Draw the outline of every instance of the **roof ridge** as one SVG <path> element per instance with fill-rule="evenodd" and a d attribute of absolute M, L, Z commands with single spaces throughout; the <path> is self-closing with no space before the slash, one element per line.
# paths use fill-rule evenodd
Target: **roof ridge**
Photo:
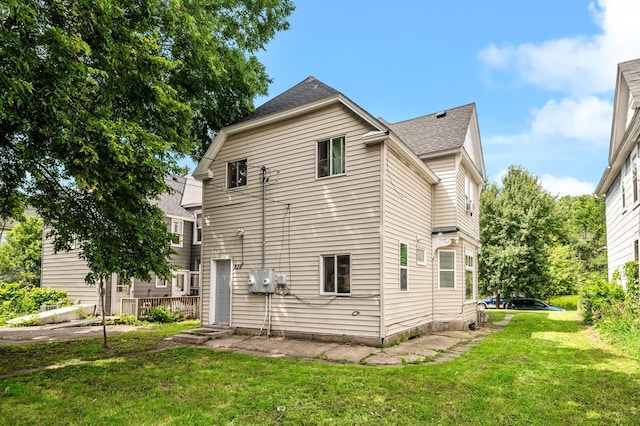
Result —
<path fill-rule="evenodd" d="M 395 125 L 400 124 L 433 116 L 439 114 L 444 111 L 451 111 L 466 108 L 464 107 L 475 106 L 475 102 L 471 102 L 466 104 L 450 108 L 440 110 L 436 112 L 431 113 L 422 115 L 417 117 L 407 119 L 392 123 L 387 121 L 380 117 L 380 119 L 391 125 Z"/>

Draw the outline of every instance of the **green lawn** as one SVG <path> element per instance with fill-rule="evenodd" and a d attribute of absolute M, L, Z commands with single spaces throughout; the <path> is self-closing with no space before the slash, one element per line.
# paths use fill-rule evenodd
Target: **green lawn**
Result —
<path fill-rule="evenodd" d="M 136 353 L 131 348 L 131 339 L 145 339 L 145 348 L 149 349 L 153 335 L 158 342 L 164 337 L 162 328 L 145 336 L 125 335 L 111 338 L 112 348 L 106 355 L 93 346 L 100 341 L 89 339 L 81 343 L 94 348 L 85 353 L 74 343 L 42 344 L 19 347 L 0 346 L 1 374 L 8 374 L 34 364 L 69 363 L 61 368 L 20 374 L 0 380 L 0 424 L 115 424 L 155 425 L 288 424 L 443 424 L 458 425 L 499 424 L 508 425 L 637 424 L 640 414 L 640 364 L 600 342 L 592 330 L 582 325 L 574 312 L 542 313 L 510 312 L 516 315 L 503 331 L 493 334 L 455 360 L 443 363 L 382 367 L 328 364 L 324 362 L 265 358 L 187 347 L 155 352 Z M 491 312 L 494 318 L 501 318 L 506 312 Z M 128 348 L 118 353 L 120 345 Z"/>

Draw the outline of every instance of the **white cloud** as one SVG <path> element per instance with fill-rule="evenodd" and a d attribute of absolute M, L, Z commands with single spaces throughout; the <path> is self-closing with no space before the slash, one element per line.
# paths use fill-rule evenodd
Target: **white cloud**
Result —
<path fill-rule="evenodd" d="M 576 97 L 609 92 L 614 87 L 616 63 L 634 59 L 638 56 L 638 46 L 637 23 L 640 19 L 640 2 L 636 0 L 598 0 L 597 4 L 592 2 L 589 7 L 594 17 L 594 20 L 601 30 L 601 34 L 585 37 L 567 37 L 539 43 L 527 43 L 519 45 L 489 46 L 482 50 L 479 55 L 482 62 L 489 68 L 504 70 L 513 69 L 521 79 L 528 83 L 550 90 L 562 91 Z"/>
<path fill-rule="evenodd" d="M 570 195 L 574 196 L 593 193 L 595 189 L 595 184 L 588 182 L 582 182 L 572 177 L 556 177 L 545 173 L 540 179 L 541 186 L 555 196 L 561 196 Z"/>
<path fill-rule="evenodd" d="M 583 140 L 588 141 L 597 145 L 608 146 L 611 126 L 611 114 L 613 107 L 611 103 L 593 96 L 589 96 L 578 100 L 566 98 L 559 101 L 553 100 L 548 101 L 542 109 L 535 111 L 535 117 L 531 125 L 531 132 L 535 135 L 557 135 L 566 138 Z"/>

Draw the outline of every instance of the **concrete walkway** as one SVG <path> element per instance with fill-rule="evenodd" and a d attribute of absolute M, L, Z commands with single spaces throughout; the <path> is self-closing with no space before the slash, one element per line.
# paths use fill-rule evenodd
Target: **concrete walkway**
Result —
<path fill-rule="evenodd" d="M 204 342 L 203 346 L 216 350 L 232 350 L 237 353 L 274 358 L 296 358 L 322 360 L 328 362 L 383 366 L 430 362 L 442 362 L 454 359 L 490 334 L 502 330 L 509 322 L 514 315 L 506 315 L 504 320 L 478 330 L 442 332 L 420 337 L 386 348 L 381 348 L 358 345 L 298 340 L 275 337 L 232 335 L 227 335 Z"/>

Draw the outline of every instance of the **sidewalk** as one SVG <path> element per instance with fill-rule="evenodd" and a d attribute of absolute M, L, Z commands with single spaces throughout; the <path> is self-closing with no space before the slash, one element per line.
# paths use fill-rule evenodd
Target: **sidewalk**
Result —
<path fill-rule="evenodd" d="M 398 365 L 410 363 L 443 362 L 456 358 L 488 335 L 501 330 L 509 323 L 513 315 L 506 315 L 504 320 L 478 330 L 470 331 L 456 331 L 437 333 L 412 339 L 394 346 L 382 348 L 368 346 L 289 339 L 276 337 L 229 335 L 206 341 L 202 345 L 213 350 L 232 350 L 237 353 L 274 358 L 296 358 L 322 360 L 328 362 L 383 366 Z"/>

